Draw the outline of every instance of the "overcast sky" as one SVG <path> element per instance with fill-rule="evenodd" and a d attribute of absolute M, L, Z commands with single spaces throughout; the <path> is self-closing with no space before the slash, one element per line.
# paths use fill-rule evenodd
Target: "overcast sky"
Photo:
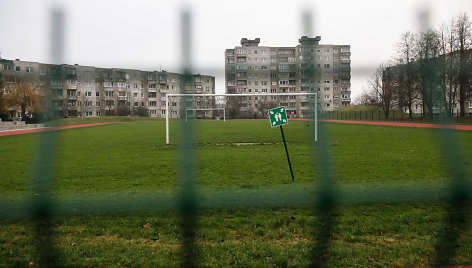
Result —
<path fill-rule="evenodd" d="M 181 60 L 181 30 L 180 15 L 184 7 L 191 11 L 192 27 L 192 61 L 195 72 L 216 76 L 217 93 L 224 93 L 224 52 L 226 48 L 233 48 L 239 44 L 241 38 L 261 38 L 261 46 L 295 46 L 303 32 L 303 13 L 309 12 L 312 16 L 311 28 L 314 36 L 320 35 L 322 44 L 351 44 L 352 62 L 352 94 L 356 97 L 367 84 L 366 80 L 378 64 L 386 62 L 392 58 L 401 34 L 407 31 L 418 32 L 420 28 L 419 11 L 429 10 L 431 25 L 436 26 L 449 21 L 462 11 L 472 15 L 472 0 L 396 0 L 392 1 L 374 0 L 331 0 L 317 1 L 295 0 L 236 0 L 232 1 L 216 0 L 177 1 L 169 0 L 62 0 L 0 0 L 0 50 L 2 58 L 49 63 L 51 58 L 49 54 L 50 10 L 53 5 L 62 7 L 65 14 L 65 45 L 64 63 L 105 67 L 128 68 L 147 70 L 165 70 L 179 72 Z"/>

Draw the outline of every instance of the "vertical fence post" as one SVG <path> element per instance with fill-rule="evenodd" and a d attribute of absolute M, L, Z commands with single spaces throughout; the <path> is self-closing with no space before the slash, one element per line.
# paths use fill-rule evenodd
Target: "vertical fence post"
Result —
<path fill-rule="evenodd" d="M 182 136 L 180 140 L 181 145 L 180 150 L 179 176 L 180 184 L 180 223 L 182 231 L 182 244 L 181 248 L 182 264 L 183 267 L 195 267 L 198 259 L 198 249 L 195 242 L 195 232 L 198 214 L 197 207 L 197 193 L 195 189 L 196 164 L 195 139 L 195 124 L 194 120 L 190 120 L 187 124 L 182 123 L 180 124 Z M 192 63 L 191 56 L 191 12 L 184 7 L 181 14 L 181 31 L 182 65 L 184 73 L 180 90 L 182 93 L 186 93 L 190 87 L 193 91 L 194 85 L 193 76 L 191 72 L 191 67 Z M 187 108 L 188 102 L 184 95 L 182 106 Z"/>

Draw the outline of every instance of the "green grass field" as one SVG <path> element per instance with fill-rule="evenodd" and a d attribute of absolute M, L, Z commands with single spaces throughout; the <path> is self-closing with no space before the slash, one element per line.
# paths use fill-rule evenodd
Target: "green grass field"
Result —
<path fill-rule="evenodd" d="M 313 152 L 321 145 L 327 145 L 333 160 L 333 177 L 337 186 L 348 192 L 358 186 L 399 191 L 382 196 L 372 195 L 379 200 L 391 194 L 392 198 L 379 202 L 365 202 L 369 195 L 338 196 L 343 200 L 333 213 L 335 223 L 329 246 L 329 254 L 323 257 L 328 266 L 396 267 L 433 265 L 438 234 L 444 229 L 444 216 L 449 209 L 446 203 L 438 200 L 442 194 L 438 189 L 446 189 L 451 172 L 437 137 L 437 130 L 409 128 L 325 123 L 321 125 L 329 131 L 330 139 L 312 143 L 312 122 L 292 121 L 284 129 L 296 182 L 291 180 L 279 129 L 270 127 L 267 121 L 230 120 L 226 121 L 198 121 L 196 141 L 197 167 L 196 185 L 203 207 L 213 208 L 200 210 L 195 236 L 199 252 L 198 265 L 203 266 L 306 266 L 310 264 L 315 232 L 320 229 L 318 211 L 305 203 L 312 195 L 315 200 L 319 179 Z M 60 131 L 53 194 L 55 202 L 63 204 L 58 210 L 61 214 L 53 218 L 54 242 L 58 250 L 57 261 L 63 266 L 116 267 L 120 266 L 137 267 L 174 266 L 181 264 L 181 233 L 178 212 L 168 209 L 179 195 L 179 122 L 171 123 L 171 145 L 165 145 L 165 124 L 161 120 L 137 123 L 108 125 Z M 32 221 L 22 215 L 4 216 L 15 210 L 15 202 L 1 202 L 31 196 L 32 162 L 38 134 L 0 137 L 1 163 L 0 168 L 0 222 L 0 266 L 26 266 L 39 264 L 32 232 Z M 472 232 L 468 216 L 467 228 L 461 230 L 452 264 L 472 265 Z M 453 131 L 466 155 L 456 164 L 471 172 L 472 133 Z M 402 202 L 395 195 L 426 186 L 422 196 L 411 195 L 411 202 Z M 83 119 L 68 119 L 57 124 L 93 123 Z M 146 203 L 146 197 L 163 197 L 164 202 Z M 74 198 L 91 203 L 89 207 L 71 203 Z M 293 200 L 285 202 L 286 196 L 293 196 Z M 142 121 L 131 117 L 128 121 Z M 100 203 L 102 199 L 110 203 Z"/>

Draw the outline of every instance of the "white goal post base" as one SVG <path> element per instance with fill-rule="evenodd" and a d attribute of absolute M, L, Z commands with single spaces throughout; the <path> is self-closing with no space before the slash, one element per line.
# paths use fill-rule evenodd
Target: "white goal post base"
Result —
<path fill-rule="evenodd" d="M 233 97 L 256 96 L 316 96 L 315 101 L 315 114 L 314 118 L 315 124 L 315 141 L 317 141 L 318 131 L 318 121 L 317 116 L 318 118 L 317 104 L 318 100 L 317 97 L 318 93 L 259 93 L 249 94 L 244 94 L 166 94 L 166 113 L 165 111 L 166 119 L 166 144 L 170 144 L 169 129 L 169 97 L 193 97 L 191 96 L 200 97 L 215 97 L 224 96 Z"/>

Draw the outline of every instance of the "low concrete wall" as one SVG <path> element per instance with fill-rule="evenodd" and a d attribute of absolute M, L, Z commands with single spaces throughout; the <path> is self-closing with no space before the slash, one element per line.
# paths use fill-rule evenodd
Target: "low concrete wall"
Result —
<path fill-rule="evenodd" d="M 25 122 L 23 121 L 10 121 L 4 122 L 0 121 L 0 131 L 5 130 L 19 129 L 34 128 L 41 128 L 45 126 L 42 124 L 25 124 Z"/>

